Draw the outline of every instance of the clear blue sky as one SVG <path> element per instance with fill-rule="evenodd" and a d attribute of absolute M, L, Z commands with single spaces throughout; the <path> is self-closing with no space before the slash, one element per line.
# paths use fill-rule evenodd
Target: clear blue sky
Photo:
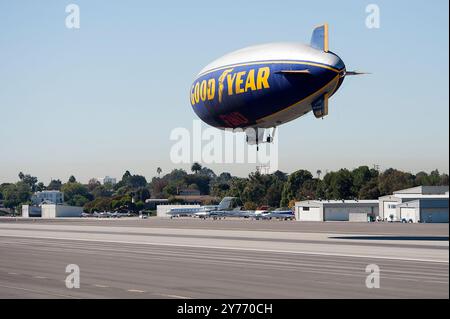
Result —
<path fill-rule="evenodd" d="M 369 71 L 372 75 L 347 78 L 337 94 L 330 101 L 330 114 L 325 120 L 317 120 L 310 114 L 281 127 L 279 168 L 287 172 L 300 168 L 325 171 L 343 167 L 352 168 L 362 164 L 379 164 L 382 169 L 393 167 L 413 172 L 435 169 L 448 172 L 449 160 L 449 64 L 448 0 L 424 1 L 271 1 L 256 0 L 248 1 L 117 1 L 0 1 L 0 182 L 15 181 L 19 171 L 32 174 L 47 183 L 51 177 L 66 180 L 72 174 L 82 181 L 107 175 L 119 177 L 127 169 L 151 179 L 160 165 L 165 173 L 178 165 L 171 164 L 169 152 L 173 144 L 169 139 L 170 131 L 176 127 L 192 127 L 192 120 L 196 118 L 189 104 L 189 90 L 192 80 L 204 65 L 226 53 L 250 45 L 268 42 L 293 41 L 309 43 L 312 27 L 325 21 L 330 24 L 330 48 L 342 58 L 349 69 Z M 65 27 L 65 6 L 70 3 L 79 4 L 81 12 L 81 29 L 71 31 Z M 381 11 L 381 29 L 367 29 L 365 25 L 365 6 L 370 3 L 378 4 Z M 212 169 L 244 176 L 254 169 L 254 165 L 212 165 Z"/>

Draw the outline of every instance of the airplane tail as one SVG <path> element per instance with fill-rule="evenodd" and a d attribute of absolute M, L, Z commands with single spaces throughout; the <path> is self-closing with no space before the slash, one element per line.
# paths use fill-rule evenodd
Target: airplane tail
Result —
<path fill-rule="evenodd" d="M 224 197 L 221 202 L 220 202 L 218 206 L 218 210 L 227 210 L 231 209 L 233 205 L 233 201 L 235 200 L 235 197 Z"/>

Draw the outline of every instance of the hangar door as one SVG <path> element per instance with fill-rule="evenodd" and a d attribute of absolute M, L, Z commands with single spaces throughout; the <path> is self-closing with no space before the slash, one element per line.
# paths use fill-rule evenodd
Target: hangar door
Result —
<path fill-rule="evenodd" d="M 449 214 L 448 209 L 427 208 L 423 208 L 422 210 L 421 208 L 420 218 L 422 222 L 429 223 L 448 223 L 449 221 Z"/>
<path fill-rule="evenodd" d="M 322 221 L 321 211 L 320 207 L 301 207 L 300 214 L 300 220 L 303 221 Z"/>
<path fill-rule="evenodd" d="M 409 222 L 411 219 L 412 221 L 413 222 L 417 222 L 416 217 L 416 208 L 411 208 L 401 207 L 400 210 L 401 219 L 404 219 Z"/>
<path fill-rule="evenodd" d="M 349 219 L 349 209 L 347 208 L 334 208 L 330 207 L 328 208 L 324 208 L 325 213 L 324 214 L 324 220 L 327 221 L 348 221 Z"/>

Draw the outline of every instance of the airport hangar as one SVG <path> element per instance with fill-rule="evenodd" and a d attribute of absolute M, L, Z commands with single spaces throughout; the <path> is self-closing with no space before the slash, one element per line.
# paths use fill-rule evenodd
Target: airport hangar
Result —
<path fill-rule="evenodd" d="M 35 217 L 48 218 L 69 217 L 82 217 L 83 207 L 78 207 L 59 204 L 49 203 L 44 203 L 38 206 L 22 205 L 22 217 Z"/>
<path fill-rule="evenodd" d="M 400 221 L 404 219 L 407 221 L 433 223 L 449 223 L 449 186 L 419 186 L 412 188 L 396 191 L 392 195 L 384 196 L 379 198 L 379 217 L 386 220 Z"/>
<path fill-rule="evenodd" d="M 395 221 L 419 222 L 430 223 L 449 223 L 449 186 L 419 186 L 412 188 L 396 191 L 391 195 L 381 197 L 377 200 L 337 200 L 323 201 L 315 200 L 295 202 L 295 216 L 297 221 L 368 221 L 369 217 L 374 218 L 378 217 L 384 220 Z"/>
<path fill-rule="evenodd" d="M 306 201 L 295 202 L 295 217 L 297 221 L 348 221 L 367 222 L 369 217 L 375 218 L 378 214 L 379 203 L 378 200 L 310 200 Z"/>

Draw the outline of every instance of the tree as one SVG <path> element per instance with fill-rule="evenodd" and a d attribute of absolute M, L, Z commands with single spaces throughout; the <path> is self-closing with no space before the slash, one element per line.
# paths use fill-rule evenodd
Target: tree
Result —
<path fill-rule="evenodd" d="M 93 195 L 94 198 L 106 197 L 110 197 L 112 194 L 112 192 L 107 189 L 104 185 L 99 184 L 93 189 L 89 192 Z M 88 184 L 88 188 L 89 190 L 89 186 Z"/>
<path fill-rule="evenodd" d="M 354 195 L 358 194 L 360 191 L 369 181 L 378 176 L 378 171 L 377 171 L 373 169 L 372 170 L 367 166 L 361 166 L 351 171 L 353 185 L 351 190 Z"/>
<path fill-rule="evenodd" d="M 74 197 L 78 195 L 83 197 L 87 199 L 88 200 L 92 200 L 93 196 L 89 193 L 89 191 L 87 187 L 77 182 L 73 182 L 75 183 L 68 183 L 64 184 L 61 188 L 61 190 L 64 194 L 64 199 L 67 204 L 72 206 L 76 206 L 76 201 L 81 199 L 79 198 L 81 197 Z"/>
<path fill-rule="evenodd" d="M 244 203 L 244 209 L 247 210 L 256 210 L 258 206 L 255 202 L 254 202 L 249 201 Z"/>
<path fill-rule="evenodd" d="M 287 180 L 287 174 L 279 170 L 275 171 L 272 175 L 282 182 L 288 181 Z"/>
<path fill-rule="evenodd" d="M 358 194 L 358 198 L 363 200 L 366 199 L 378 199 L 380 196 L 380 192 L 378 186 L 378 180 L 377 178 L 373 178 L 361 188 Z"/>
<path fill-rule="evenodd" d="M 76 179 L 72 174 L 69 178 L 68 182 L 71 183 L 75 183 L 76 181 Z"/>
<path fill-rule="evenodd" d="M 159 166 L 157 169 L 157 173 L 159 177 L 162 172 L 162 170 Z"/>
<path fill-rule="evenodd" d="M 211 179 L 215 179 L 217 177 L 213 170 L 210 170 L 212 169 L 205 167 L 203 167 L 198 171 L 200 175 L 203 175 L 209 177 Z"/>
<path fill-rule="evenodd" d="M 268 206 L 273 207 L 278 207 L 281 201 L 283 188 L 284 184 L 283 181 L 282 181 L 277 178 L 273 180 L 273 181 L 267 189 L 265 197 L 265 201 Z"/>
<path fill-rule="evenodd" d="M 231 174 L 227 172 L 225 172 L 221 173 L 217 178 L 217 181 L 223 183 L 227 183 L 233 178 Z"/>
<path fill-rule="evenodd" d="M 173 196 L 178 194 L 178 190 L 176 186 L 172 183 L 164 187 L 163 192 L 163 193 L 165 196 L 166 197 Z"/>
<path fill-rule="evenodd" d="M 353 181 L 352 174 L 349 170 L 345 169 L 341 169 L 336 172 L 331 172 L 325 175 L 323 180 L 324 184 L 325 192 L 325 199 L 339 199 L 343 200 L 347 199 L 351 199 L 355 197 L 355 195 L 353 192 Z"/>
<path fill-rule="evenodd" d="M 21 180 L 19 183 L 13 184 L 2 185 L 2 192 L 4 200 L 3 204 L 7 208 L 13 209 L 22 204 L 29 203 L 31 196 L 31 190 L 30 186 L 26 183 Z"/>
<path fill-rule="evenodd" d="M 90 192 L 91 192 L 99 186 L 101 186 L 101 184 L 97 179 L 93 178 L 91 178 L 88 182 L 88 183 L 87 187 Z"/>
<path fill-rule="evenodd" d="M 145 177 L 140 175 L 131 175 L 133 176 L 129 176 L 126 183 L 127 185 L 128 186 L 134 189 L 147 186 L 147 181 Z"/>
<path fill-rule="evenodd" d="M 32 192 L 35 192 L 36 190 L 36 184 L 38 180 L 37 177 L 32 176 L 29 174 L 25 174 L 21 172 L 18 174 L 20 181 L 21 181 L 30 186 Z"/>
<path fill-rule="evenodd" d="M 398 190 L 410 188 L 415 186 L 414 181 L 414 177 L 412 174 L 403 172 L 392 168 L 389 168 L 380 175 L 378 181 L 379 188 L 381 197 L 388 194 L 392 194 L 393 192 Z"/>
<path fill-rule="evenodd" d="M 302 186 L 307 180 L 311 180 L 313 177 L 309 171 L 305 170 L 298 170 L 289 175 L 288 179 L 284 186 L 280 206 L 287 206 L 291 200 L 294 200 L 299 190 Z"/>
<path fill-rule="evenodd" d="M 47 190 L 61 190 L 62 184 L 62 183 L 59 179 L 57 180 L 51 180 L 51 181 L 47 187 Z"/>
<path fill-rule="evenodd" d="M 131 173 L 127 170 L 127 172 L 126 170 L 122 177 L 122 180 L 121 181 L 125 183 L 126 183 L 128 178 L 131 177 Z"/>
<path fill-rule="evenodd" d="M 196 162 L 192 165 L 191 170 L 193 173 L 194 171 L 196 175 L 202 168 L 202 166 L 198 163 Z"/>
<path fill-rule="evenodd" d="M 84 211 L 91 213 L 95 212 L 108 211 L 111 209 L 112 199 L 110 198 L 106 198 L 103 197 L 99 198 L 94 199 L 96 200 L 90 201 L 85 203 L 83 207 Z"/>
<path fill-rule="evenodd" d="M 197 189 L 199 190 L 201 194 L 205 195 L 209 194 L 210 190 L 209 191 L 209 186 L 211 178 L 208 176 L 200 174 L 197 175 L 191 174 L 189 175 L 184 176 L 184 179 L 183 184 L 188 186 L 193 184 L 197 185 Z"/>
<path fill-rule="evenodd" d="M 316 196 L 318 185 L 320 181 L 319 179 L 309 179 L 311 180 L 306 180 L 302 185 L 297 193 L 295 198 L 298 200 L 312 200 L 316 199 Z"/>

